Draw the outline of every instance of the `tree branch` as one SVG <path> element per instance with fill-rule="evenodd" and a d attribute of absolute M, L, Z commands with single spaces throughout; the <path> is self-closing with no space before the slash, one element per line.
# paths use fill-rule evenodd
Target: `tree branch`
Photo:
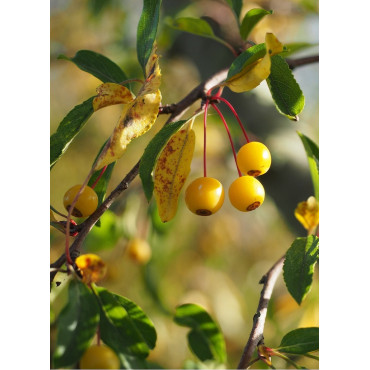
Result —
<path fill-rule="evenodd" d="M 319 62 L 319 55 L 314 55 L 316 56 L 311 56 L 294 59 L 286 59 L 286 61 L 291 69 L 293 70 L 294 69 L 297 67 L 305 65 L 314 63 Z"/>
<path fill-rule="evenodd" d="M 93 214 L 82 223 L 75 228 L 79 232 L 69 250 L 73 260 L 78 256 L 80 247 L 87 235 L 98 220 L 111 205 L 138 175 L 140 159 L 120 183 L 97 209 Z M 228 71 L 228 67 L 215 74 L 205 81 L 196 86 L 192 91 L 176 104 L 172 104 L 161 107 L 159 113 L 162 114 L 171 114 L 165 124 L 179 120 L 181 117 L 193 103 L 200 99 L 206 99 L 206 92 L 226 79 Z M 313 56 L 289 61 L 289 66 L 292 68 L 306 64 L 312 63 L 318 60 L 318 56 Z M 50 282 L 52 282 L 57 272 L 57 269 L 65 263 L 66 259 L 65 253 L 49 266 L 52 268 L 50 274 Z"/>
<path fill-rule="evenodd" d="M 285 258 L 285 254 L 284 256 L 280 258 L 262 278 L 259 283 L 263 285 L 258 306 L 256 313 L 253 318 L 253 326 L 247 343 L 244 349 L 243 354 L 239 363 L 238 369 L 245 369 L 249 366 L 255 349 L 258 345 L 263 343 L 263 334 L 267 311 L 268 304 L 270 300 L 275 283 L 282 270 Z"/>
<path fill-rule="evenodd" d="M 138 174 L 139 171 L 140 159 L 124 178 L 92 215 L 91 215 L 82 223 L 78 227 L 79 232 L 69 250 L 73 260 L 79 255 L 79 251 L 83 242 L 90 231 L 95 224 L 104 213 L 120 195 L 123 191 L 127 189 L 129 185 L 135 178 Z M 225 69 L 220 71 L 207 80 L 200 84 L 189 93 L 186 97 L 176 104 L 172 104 L 171 114 L 165 124 L 178 120 L 194 102 L 205 97 L 208 90 L 226 79 L 228 69 Z M 51 269 L 50 276 L 50 282 L 52 282 L 60 267 L 66 262 L 66 257 L 63 253 L 55 262 L 50 265 Z"/>

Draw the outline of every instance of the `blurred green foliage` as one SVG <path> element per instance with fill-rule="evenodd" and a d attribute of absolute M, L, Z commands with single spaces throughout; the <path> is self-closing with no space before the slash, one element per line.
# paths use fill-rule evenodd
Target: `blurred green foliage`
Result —
<path fill-rule="evenodd" d="M 262 140 L 270 149 L 272 156 L 271 170 L 260 179 L 266 190 L 266 200 L 262 207 L 251 213 L 239 213 L 226 200 L 221 210 L 211 217 L 198 217 L 188 211 L 181 196 L 176 217 L 165 225 L 161 223 L 153 200 L 148 205 L 138 176 L 103 217 L 100 229 L 95 227 L 85 241 L 83 252 L 96 251 L 108 263 L 108 275 L 102 283 L 104 287 L 137 303 L 153 321 L 158 335 L 157 345 L 148 359 L 166 368 L 182 368 L 187 360 L 197 361 L 187 347 L 186 336 L 187 330 L 176 325 L 166 313 L 174 314 L 176 305 L 193 302 L 204 307 L 218 323 L 224 335 L 230 369 L 237 365 L 250 331 L 260 292 L 259 280 L 275 261 L 284 254 L 296 237 L 307 233 L 294 217 L 294 210 L 298 202 L 305 200 L 314 192 L 305 150 L 296 130 L 318 143 L 318 65 L 310 65 L 295 69 L 294 74 L 306 98 L 306 105 L 297 124 L 292 122 L 277 113 L 265 83 L 247 94 L 234 94 L 226 90 L 223 96 L 233 104 L 252 140 Z M 136 30 L 142 7 L 142 1 L 116 0 L 51 2 L 51 134 L 55 132 L 59 123 L 71 109 L 93 95 L 100 81 L 69 62 L 57 59 L 59 53 L 71 57 L 79 50 L 88 49 L 105 55 L 120 66 L 130 78 L 142 78 L 142 72 L 136 57 Z M 209 20 L 216 35 L 230 42 L 238 37 L 234 13 L 221 1 L 179 1 L 163 0 L 157 39 L 163 78 L 161 89 L 164 104 L 176 103 L 203 80 L 232 63 L 233 57 L 229 50 L 219 43 L 171 29 L 164 22 L 165 17 L 204 17 Z M 119 117 L 121 106 L 111 106 L 96 112 L 51 172 L 51 204 L 63 213 L 62 197 L 67 189 L 85 178 L 96 155 L 112 131 Z M 283 43 L 304 42 L 316 44 L 318 40 L 318 19 L 315 1 L 254 1 L 252 5 L 275 11 L 259 23 L 248 37 L 257 43 L 263 42 L 265 31 L 274 32 Z M 299 327 L 318 326 L 318 275 L 316 271 L 311 292 L 300 307 L 289 294 L 281 276 L 277 282 L 269 308 L 264 336 L 266 345 L 276 348 L 286 333 Z M 207 167 L 210 176 L 219 178 L 226 190 L 237 174 L 227 136 L 218 117 L 210 110 L 208 125 Z M 108 194 L 137 162 L 151 138 L 159 131 L 167 117 L 162 115 L 150 131 L 130 144 L 123 158 L 117 161 L 108 188 Z M 139 265 L 128 258 L 125 252 L 127 241 L 135 236 L 148 239 L 152 249 L 152 258 L 146 266 Z M 194 122 L 197 142 L 191 172 L 186 184 L 202 174 L 202 116 Z M 51 229 L 51 262 L 55 261 L 63 252 L 65 235 Z M 219 105 L 229 124 L 237 148 L 244 144 L 243 137 L 234 118 L 224 106 Z M 317 367 L 317 361 L 301 358 L 299 363 L 309 368 Z M 251 8 L 252 4 L 244 0 L 241 17 Z M 277 368 L 291 366 L 279 359 L 274 364 Z M 295 55 L 300 56 L 315 53 L 314 48 Z M 189 114 L 199 107 L 199 102 L 189 109 Z M 254 368 L 267 368 L 259 361 Z M 52 303 L 53 316 L 58 312 Z M 134 92 L 140 87 L 132 84 Z"/>

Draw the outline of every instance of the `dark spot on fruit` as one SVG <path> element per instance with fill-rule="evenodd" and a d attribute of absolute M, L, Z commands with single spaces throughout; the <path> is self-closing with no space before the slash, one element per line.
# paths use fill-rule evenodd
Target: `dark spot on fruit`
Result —
<path fill-rule="evenodd" d="M 61 282 L 59 281 L 57 281 L 56 284 L 57 287 L 60 286 Z"/>
<path fill-rule="evenodd" d="M 197 211 L 196 209 L 196 214 L 202 216 L 208 216 L 212 214 L 213 213 L 209 210 L 205 209 L 198 209 Z"/>
<path fill-rule="evenodd" d="M 251 211 L 259 207 L 261 203 L 258 201 L 257 201 L 252 204 L 248 206 L 246 210 L 249 211 Z"/>
<path fill-rule="evenodd" d="M 257 170 L 250 170 L 249 172 L 248 170 L 248 175 L 256 177 L 260 175 L 261 171 Z"/>
<path fill-rule="evenodd" d="M 72 214 L 73 216 L 78 217 L 83 217 L 82 213 L 76 208 L 74 208 Z M 65 207 L 67 208 L 67 212 L 68 210 L 69 212 L 70 206 Z"/>

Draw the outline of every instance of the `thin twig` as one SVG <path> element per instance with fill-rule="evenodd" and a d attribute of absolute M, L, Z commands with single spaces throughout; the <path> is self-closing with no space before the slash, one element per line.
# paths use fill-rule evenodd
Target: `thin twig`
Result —
<path fill-rule="evenodd" d="M 284 256 L 280 258 L 262 278 L 259 283 L 263 285 L 258 306 L 256 313 L 253 318 L 253 326 L 247 343 L 245 347 L 239 364 L 237 369 L 246 369 L 249 365 L 251 361 L 254 351 L 257 346 L 262 343 L 264 338 L 263 334 L 267 311 L 268 304 L 270 300 L 275 283 L 282 270 L 285 258 L 285 254 Z"/>
<path fill-rule="evenodd" d="M 319 62 L 319 55 L 314 55 L 316 56 L 311 56 L 293 59 L 286 59 L 286 61 L 292 70 L 297 67 L 314 63 Z"/>

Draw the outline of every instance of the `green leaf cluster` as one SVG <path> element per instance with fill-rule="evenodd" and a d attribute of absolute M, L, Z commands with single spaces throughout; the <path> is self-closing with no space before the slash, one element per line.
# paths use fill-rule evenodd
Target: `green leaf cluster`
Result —
<path fill-rule="evenodd" d="M 73 279 L 68 286 L 69 299 L 67 304 L 56 319 L 57 329 L 57 338 L 56 347 L 53 357 L 53 365 L 58 368 L 75 366 L 91 343 L 99 325 L 101 340 L 118 355 L 122 368 L 147 368 L 146 359 L 151 349 L 155 347 L 157 336 L 153 323 L 142 310 L 142 309 L 133 302 L 126 298 L 110 292 L 104 288 L 93 285 L 91 289 L 77 279 Z"/>

